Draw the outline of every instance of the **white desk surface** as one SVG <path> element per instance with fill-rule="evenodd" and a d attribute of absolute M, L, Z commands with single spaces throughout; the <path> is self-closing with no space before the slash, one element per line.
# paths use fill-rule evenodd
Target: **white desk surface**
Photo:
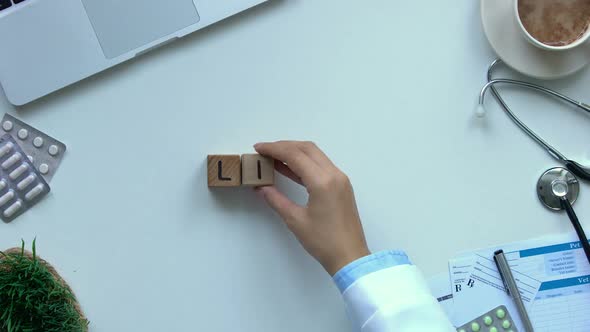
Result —
<path fill-rule="evenodd" d="M 205 160 L 208 153 L 251 153 L 251 145 L 262 140 L 303 139 L 316 141 L 353 180 L 368 240 L 373 251 L 403 247 L 428 276 L 447 270 L 447 260 L 460 251 L 571 230 L 567 217 L 543 209 L 536 196 L 535 183 L 541 172 L 558 164 L 518 130 L 489 98 L 489 117 L 479 123 L 472 114 L 487 66 L 495 57 L 481 30 L 478 1 L 432 2 L 378 0 L 363 2 L 333 0 L 311 1 L 277 1 L 267 4 L 22 108 L 12 108 L 3 96 L 0 100 L 0 111 L 9 112 L 66 142 L 69 152 L 52 183 L 52 194 L 12 224 L 0 224 L 0 247 L 18 246 L 21 237 L 29 243 L 37 236 L 39 254 L 53 263 L 73 287 L 91 323 L 92 331 L 351 331 L 338 292 L 322 269 L 305 253 L 276 216 L 249 190 L 207 190 Z M 531 92 L 504 88 L 507 100 L 529 124 L 569 156 L 584 162 L 589 159 L 590 119 L 546 97 L 531 96 Z M 578 98 L 586 97 L 590 74 L 583 72 L 562 81 L 543 83 Z M 576 209 L 582 221 L 590 219 L 590 188 L 584 184 Z M 279 185 L 300 200 L 304 199 L 303 191 L 281 179 Z"/>

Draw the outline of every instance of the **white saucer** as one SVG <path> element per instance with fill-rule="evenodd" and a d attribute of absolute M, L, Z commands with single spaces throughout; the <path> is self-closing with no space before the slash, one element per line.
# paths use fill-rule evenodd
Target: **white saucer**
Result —
<path fill-rule="evenodd" d="M 541 79 L 557 79 L 574 73 L 585 67 L 590 61 L 590 42 L 571 50 L 563 51 L 547 51 L 536 47 L 526 40 L 517 23 L 514 11 L 514 0 L 481 0 L 481 14 L 484 31 L 491 46 L 502 60 L 509 66 L 525 75 Z"/>

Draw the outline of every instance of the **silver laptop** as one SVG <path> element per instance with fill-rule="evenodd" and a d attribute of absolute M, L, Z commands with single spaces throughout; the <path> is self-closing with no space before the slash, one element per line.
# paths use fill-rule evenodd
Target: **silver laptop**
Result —
<path fill-rule="evenodd" d="M 167 43 L 267 0 L 0 0 L 0 83 L 9 101 L 16 106 L 24 104 Z"/>

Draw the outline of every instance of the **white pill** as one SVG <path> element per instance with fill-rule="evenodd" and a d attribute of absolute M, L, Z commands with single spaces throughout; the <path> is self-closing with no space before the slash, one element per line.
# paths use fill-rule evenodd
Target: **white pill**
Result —
<path fill-rule="evenodd" d="M 52 156 L 56 156 L 59 152 L 59 147 L 56 145 L 51 145 L 48 150 L 49 154 Z"/>
<path fill-rule="evenodd" d="M 18 179 L 21 175 L 28 170 L 28 165 L 26 164 L 22 164 L 11 172 L 9 175 L 10 179 L 14 180 Z"/>
<path fill-rule="evenodd" d="M 4 180 L 0 180 L 0 191 L 4 190 L 6 186 L 6 182 Z"/>
<path fill-rule="evenodd" d="M 34 162 L 34 157 L 30 155 L 27 156 L 27 157 L 31 163 Z"/>
<path fill-rule="evenodd" d="M 21 140 L 25 140 L 28 136 L 29 135 L 28 130 L 27 130 L 23 128 L 19 130 L 17 135 Z"/>
<path fill-rule="evenodd" d="M 43 184 L 39 184 L 32 189 L 25 195 L 25 199 L 29 201 L 32 200 L 42 193 L 44 189 L 44 185 Z"/>
<path fill-rule="evenodd" d="M 2 124 L 3 130 L 7 132 L 13 129 L 13 123 L 10 121 L 6 121 Z"/>
<path fill-rule="evenodd" d="M 3 214 L 6 218 L 10 218 L 11 217 L 22 208 L 22 202 L 19 200 L 6 209 Z"/>
<path fill-rule="evenodd" d="M 14 192 L 11 190 L 4 194 L 5 195 L 0 196 L 0 206 L 2 206 L 4 205 L 14 198 Z"/>
<path fill-rule="evenodd" d="M 12 167 L 16 162 L 20 161 L 22 157 L 20 153 L 16 153 L 2 163 L 1 167 L 6 170 Z"/>
<path fill-rule="evenodd" d="M 35 179 L 35 175 L 33 174 L 31 174 L 17 184 L 17 188 L 20 190 L 22 190 L 26 188 L 32 183 L 33 183 Z M 0 190 L 2 190 L 1 188 Z"/>
<path fill-rule="evenodd" d="M 44 141 L 42 137 L 35 137 L 33 141 L 33 145 L 38 148 L 42 147 L 44 143 Z"/>
<path fill-rule="evenodd" d="M 49 166 L 46 164 L 44 163 L 39 166 L 39 171 L 43 174 L 45 175 L 46 174 L 49 172 Z"/>
<path fill-rule="evenodd" d="M 12 142 L 8 142 L 8 143 L 0 148 L 0 157 L 2 157 L 12 150 L 13 146 L 13 144 Z"/>

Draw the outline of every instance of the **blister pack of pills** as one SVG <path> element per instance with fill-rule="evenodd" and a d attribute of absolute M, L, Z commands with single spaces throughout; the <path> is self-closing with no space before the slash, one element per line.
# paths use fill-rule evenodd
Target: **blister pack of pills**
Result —
<path fill-rule="evenodd" d="M 457 328 L 457 332 L 518 332 L 517 328 L 514 325 L 512 318 L 510 314 L 505 306 L 500 306 L 475 319 L 461 327 Z"/>
<path fill-rule="evenodd" d="M 47 181 L 51 181 L 59 166 L 66 150 L 65 144 L 31 126 L 17 119 L 9 114 L 5 114 L 2 120 L 1 128 L 1 132 L 9 134 L 16 140 L 28 158 Z"/>
<path fill-rule="evenodd" d="M 50 192 L 50 187 L 38 171 L 27 157 L 25 153 L 10 134 L 5 134 L 0 139 L 0 218 L 6 222 L 10 222 L 33 206 L 46 195 Z"/>

